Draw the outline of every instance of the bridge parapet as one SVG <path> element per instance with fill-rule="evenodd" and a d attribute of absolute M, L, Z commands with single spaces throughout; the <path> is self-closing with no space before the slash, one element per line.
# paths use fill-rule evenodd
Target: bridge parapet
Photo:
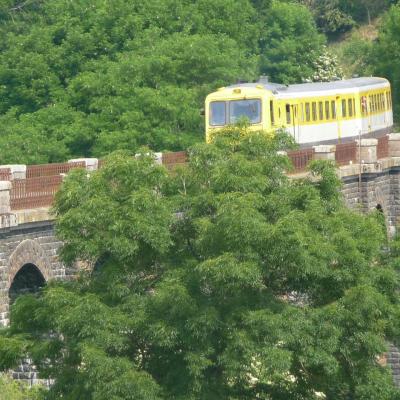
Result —
<path fill-rule="evenodd" d="M 84 168 L 88 171 L 94 171 L 102 167 L 103 161 L 96 158 L 80 158 L 72 159 L 65 163 L 57 163 L 42 165 L 0 165 L 0 229 L 13 227 L 21 224 L 52 219 L 49 210 L 65 175 L 74 168 Z M 370 182 L 375 179 L 372 174 L 381 174 L 385 171 L 393 175 L 395 168 L 400 169 L 400 133 L 394 133 L 375 139 L 366 139 L 334 145 L 322 145 L 295 151 L 283 152 L 292 160 L 293 170 L 287 172 L 292 178 L 300 178 L 306 176 L 309 163 L 314 160 L 329 160 L 335 162 L 338 167 L 338 175 L 344 183 L 344 189 L 345 199 L 351 180 L 353 188 L 351 199 L 348 201 L 349 205 L 355 203 L 359 204 L 363 202 L 362 197 L 368 195 L 364 189 L 364 195 L 360 194 L 362 182 Z M 170 170 L 187 162 L 187 152 L 155 153 L 155 164 L 161 164 Z"/>
<path fill-rule="evenodd" d="M 4 165 L 0 166 L 0 229 L 5 228 L 10 228 L 24 223 L 28 223 L 52 219 L 49 213 L 49 209 L 54 199 L 55 194 L 59 189 L 64 176 L 71 170 L 75 168 L 86 168 L 89 172 L 98 169 L 98 159 L 89 158 L 83 158 L 70 160 L 66 163 L 58 163 L 39 165 Z"/>

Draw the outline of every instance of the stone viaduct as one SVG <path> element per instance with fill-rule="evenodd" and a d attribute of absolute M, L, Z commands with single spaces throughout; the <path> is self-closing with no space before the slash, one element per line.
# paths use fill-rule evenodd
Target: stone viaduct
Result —
<path fill-rule="evenodd" d="M 58 252 L 62 244 L 55 236 L 53 218 L 49 210 L 55 194 L 65 174 L 72 168 L 80 167 L 92 171 L 100 167 L 99 160 L 91 158 L 71 160 L 67 163 L 36 166 L 14 165 L 0 166 L 0 327 L 9 324 L 9 306 L 20 293 L 37 290 L 51 280 L 59 280 L 72 279 L 77 273 L 77 268 L 68 268 L 61 263 L 58 257 Z M 288 153 L 296 169 L 289 174 L 295 180 L 307 176 L 306 166 L 311 159 L 334 160 L 338 165 L 337 172 L 343 183 L 342 193 L 348 206 L 366 213 L 376 207 L 384 213 L 387 223 L 389 236 L 393 235 L 400 220 L 400 134 L 390 134 L 377 139 L 364 139 L 358 142 L 345 143 L 334 146 L 317 146 L 313 148 Z M 156 154 L 156 162 L 165 165 L 169 168 L 186 161 L 186 152 Z M 400 387 L 400 353 L 392 346 L 391 350 L 385 360 L 392 368 L 396 384 Z M 37 375 L 31 372 L 24 374 L 24 365 L 14 373 L 15 378 L 32 379 Z M 28 365 L 27 372 L 32 367 Z"/>

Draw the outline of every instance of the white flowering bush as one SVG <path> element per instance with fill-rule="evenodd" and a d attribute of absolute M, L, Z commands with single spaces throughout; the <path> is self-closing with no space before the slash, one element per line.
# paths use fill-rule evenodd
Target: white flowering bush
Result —
<path fill-rule="evenodd" d="M 322 52 L 316 56 L 312 64 L 313 65 L 314 73 L 310 76 L 303 80 L 305 81 L 320 82 L 326 82 L 334 80 L 338 80 L 343 79 L 344 75 L 342 70 L 339 64 L 337 57 L 328 51 L 328 49 L 324 45 Z"/>

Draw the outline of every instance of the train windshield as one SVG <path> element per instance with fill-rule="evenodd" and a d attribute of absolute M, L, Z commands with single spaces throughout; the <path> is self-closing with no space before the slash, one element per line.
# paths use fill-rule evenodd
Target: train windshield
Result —
<path fill-rule="evenodd" d="M 222 126 L 226 124 L 226 102 L 222 101 L 215 101 L 210 104 L 210 125 L 215 126 Z"/>
<path fill-rule="evenodd" d="M 209 124 L 212 126 L 223 126 L 229 123 L 233 124 L 243 117 L 247 118 L 251 124 L 257 124 L 261 122 L 261 99 L 250 99 L 248 100 L 235 100 L 226 102 L 224 101 L 215 101 L 210 103 L 210 113 Z"/>
<path fill-rule="evenodd" d="M 249 119 L 250 123 L 256 124 L 261 122 L 261 100 L 257 99 L 253 99 L 249 100 L 240 100 L 230 101 L 230 123 L 236 123 L 240 118 L 245 117 Z"/>

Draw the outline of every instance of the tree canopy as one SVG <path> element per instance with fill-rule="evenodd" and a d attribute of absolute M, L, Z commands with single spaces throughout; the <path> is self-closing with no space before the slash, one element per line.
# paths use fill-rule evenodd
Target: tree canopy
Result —
<path fill-rule="evenodd" d="M 397 3 L 397 0 L 297 0 L 301 3 L 307 5 L 312 12 L 320 29 L 330 37 L 335 37 L 349 30 L 358 24 L 363 23 L 367 23 L 371 24 L 372 19 L 380 15 L 385 11 L 393 4 Z"/>
<path fill-rule="evenodd" d="M 310 12 L 301 5 L 276 1 L 199 0 L 155 0 L 148 2 L 133 0 L 82 0 L 72 2 L 68 0 L 6 0 L 0 6 L 0 147 L 5 150 L 0 153 L 0 163 L 39 163 L 59 161 L 78 156 L 101 156 L 118 149 L 135 150 L 144 144 L 157 151 L 185 149 L 193 143 L 203 141 L 203 119 L 201 113 L 205 96 L 219 87 L 234 83 L 239 79 L 253 81 L 262 73 L 269 74 L 273 80 L 287 83 L 312 76 L 314 59 L 318 57 L 323 38 L 318 35 Z"/>
<path fill-rule="evenodd" d="M 228 129 L 211 144 L 200 144 L 191 148 L 189 164 L 170 173 L 155 163 L 148 150 L 133 158 L 121 151 L 111 155 L 101 170 L 90 175 L 78 170 L 70 174 L 58 195 L 56 206 L 58 235 L 65 243 L 62 253 L 64 262 L 84 261 L 90 269 L 75 282 L 51 284 L 37 296 L 29 295 L 18 298 L 11 310 L 11 326 L 0 334 L 0 368 L 8 368 L 23 354 L 29 354 L 44 376 L 55 378 L 55 383 L 46 395 L 46 399 L 124 400 L 131 399 L 222 400 L 268 399 L 302 400 L 318 399 L 391 400 L 398 398 L 389 371 L 378 363 L 378 357 L 385 352 L 387 340 L 397 343 L 399 328 L 398 276 L 394 268 L 397 262 L 387 251 L 386 234 L 379 212 L 364 216 L 345 207 L 338 193 L 339 182 L 331 165 L 317 162 L 311 167 L 317 179 L 291 180 L 283 173 L 291 167 L 288 159 L 278 151 L 291 145 L 289 138 L 282 133 L 272 137 L 238 127 Z"/>
<path fill-rule="evenodd" d="M 399 74 L 400 50 L 399 43 L 400 35 L 399 31 L 400 21 L 400 5 L 397 5 L 390 10 L 385 17 L 380 29 L 378 38 L 370 53 L 367 55 L 368 59 L 374 67 L 375 72 L 390 79 L 393 90 L 393 101 L 396 106 L 396 114 L 398 114 L 398 107 L 400 100 L 400 85 Z"/>
<path fill-rule="evenodd" d="M 0 400 L 38 400 L 43 399 L 44 389 L 39 387 L 30 388 L 20 382 L 13 381 L 11 378 L 5 375 L 1 374 L 0 377 Z"/>

